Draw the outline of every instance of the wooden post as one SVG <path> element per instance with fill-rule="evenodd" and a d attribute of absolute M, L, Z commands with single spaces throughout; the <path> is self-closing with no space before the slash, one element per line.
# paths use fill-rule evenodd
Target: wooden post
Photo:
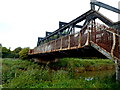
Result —
<path fill-rule="evenodd" d="M 56 39 L 55 41 L 55 48 L 54 48 L 56 52 Z"/>
<path fill-rule="evenodd" d="M 62 41 L 63 37 L 61 37 L 61 41 L 60 50 L 62 49 Z"/>
<path fill-rule="evenodd" d="M 94 31 L 93 24 L 93 19 L 91 22 L 91 39 L 94 43 L 94 32 L 93 29 Z"/>
<path fill-rule="evenodd" d="M 113 54 L 115 48 L 116 42 L 116 37 L 114 32 L 113 35 L 113 43 L 111 51 L 112 58 L 114 56 L 114 52 Z"/>
<path fill-rule="evenodd" d="M 68 37 L 68 49 L 70 49 L 70 34 Z"/>
<path fill-rule="evenodd" d="M 79 36 L 79 38 L 78 43 L 79 41 L 78 48 L 82 47 L 81 46 L 82 35 L 80 31 Z"/>
<path fill-rule="evenodd" d="M 85 46 L 89 45 L 90 37 L 90 32 L 88 31 L 87 35 L 87 39 L 85 45 Z"/>
<path fill-rule="evenodd" d="M 94 41 L 96 44 L 96 26 L 95 19 L 93 23 L 94 27 Z"/>

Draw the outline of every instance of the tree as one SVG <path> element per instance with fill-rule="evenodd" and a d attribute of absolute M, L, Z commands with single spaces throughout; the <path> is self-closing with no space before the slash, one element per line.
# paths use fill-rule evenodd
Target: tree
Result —
<path fill-rule="evenodd" d="M 19 52 L 23 49 L 20 47 L 15 48 L 11 53 L 14 55 L 14 58 L 19 58 Z"/>
<path fill-rule="evenodd" d="M 2 57 L 5 58 L 9 58 L 9 57 L 11 53 L 10 49 L 5 48 L 7 47 L 2 47 Z"/>
<path fill-rule="evenodd" d="M 28 59 L 28 54 L 29 48 L 26 48 L 22 49 L 19 53 L 19 57 L 22 59 Z"/>
<path fill-rule="evenodd" d="M 18 47 L 14 49 L 13 51 L 14 53 L 18 53 L 23 49 L 21 47 Z"/>

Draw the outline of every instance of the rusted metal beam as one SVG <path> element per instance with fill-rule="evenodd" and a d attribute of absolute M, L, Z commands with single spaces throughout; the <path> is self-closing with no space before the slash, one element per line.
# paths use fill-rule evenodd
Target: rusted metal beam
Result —
<path fill-rule="evenodd" d="M 100 46 L 95 43 L 91 41 L 90 40 L 91 44 L 92 48 L 93 47 L 104 55 L 108 58 L 114 61 L 114 60 L 120 60 L 120 59 L 118 59 L 118 58 L 114 56 L 114 57 L 108 52 L 104 49 L 100 47 Z"/>
<path fill-rule="evenodd" d="M 58 32 L 62 32 L 63 31 L 67 28 L 72 25 L 74 25 L 79 22 L 85 20 L 83 19 L 87 19 L 85 18 L 90 15 L 92 13 L 94 13 L 94 11 L 90 10 L 89 11 L 83 14 L 70 22 L 64 26 L 58 29 L 48 36 L 43 39 L 44 40 L 45 40 L 54 35 L 58 33 Z"/>
<path fill-rule="evenodd" d="M 90 2 L 90 3 L 92 7 L 91 7 L 94 11 L 95 9 L 95 5 L 109 10 L 114 12 L 120 14 L 120 10 L 116 8 L 106 4 L 98 1 L 96 0 L 92 0 L 92 2 Z"/>
<path fill-rule="evenodd" d="M 68 24 L 69 23 L 59 21 L 59 28 L 60 28 Z M 84 26 L 78 25 L 73 26 L 77 28 L 82 28 Z"/>

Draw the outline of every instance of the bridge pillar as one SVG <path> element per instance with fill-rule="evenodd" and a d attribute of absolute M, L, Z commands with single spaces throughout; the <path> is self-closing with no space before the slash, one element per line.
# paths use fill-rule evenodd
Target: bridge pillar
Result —
<path fill-rule="evenodd" d="M 116 60 L 115 61 L 116 66 L 115 64 L 116 70 L 116 81 L 120 81 L 120 61 Z"/>

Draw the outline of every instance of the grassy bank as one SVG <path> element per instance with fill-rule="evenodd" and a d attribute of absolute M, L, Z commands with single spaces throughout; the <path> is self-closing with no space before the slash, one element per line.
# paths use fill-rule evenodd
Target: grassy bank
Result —
<path fill-rule="evenodd" d="M 33 62 L 31 62 L 26 60 L 22 60 L 4 59 L 2 61 L 3 65 L 2 70 L 3 87 L 14 88 L 110 88 L 114 87 L 118 88 L 116 87 L 120 86 L 114 83 L 113 83 L 112 79 L 106 80 L 109 78 L 105 78 L 104 80 L 98 80 L 98 77 L 91 80 L 90 81 L 88 80 L 84 77 L 80 78 L 80 77 L 75 78 L 75 76 L 74 72 L 73 67 L 81 67 L 90 65 L 94 66 L 99 65 L 113 65 L 113 63 L 109 60 L 94 60 L 96 61 L 90 60 L 88 59 L 84 61 L 76 58 L 77 59 L 70 58 L 72 59 L 64 58 L 58 63 L 53 64 L 49 65 L 52 67 L 57 67 L 57 65 L 60 69 L 58 70 L 50 69 L 48 64 L 48 66 L 41 66 Z M 68 70 L 64 70 L 65 67 Z M 72 61 L 73 60 L 75 61 Z"/>
<path fill-rule="evenodd" d="M 81 73 L 79 72 L 92 71 L 106 70 L 110 70 L 115 68 L 113 61 L 108 59 L 86 59 L 72 58 L 62 58 L 61 60 L 60 58 L 58 62 L 49 64 L 48 66 L 54 69 L 64 69 L 68 71 L 72 69 L 73 71 L 77 72 Z"/>

